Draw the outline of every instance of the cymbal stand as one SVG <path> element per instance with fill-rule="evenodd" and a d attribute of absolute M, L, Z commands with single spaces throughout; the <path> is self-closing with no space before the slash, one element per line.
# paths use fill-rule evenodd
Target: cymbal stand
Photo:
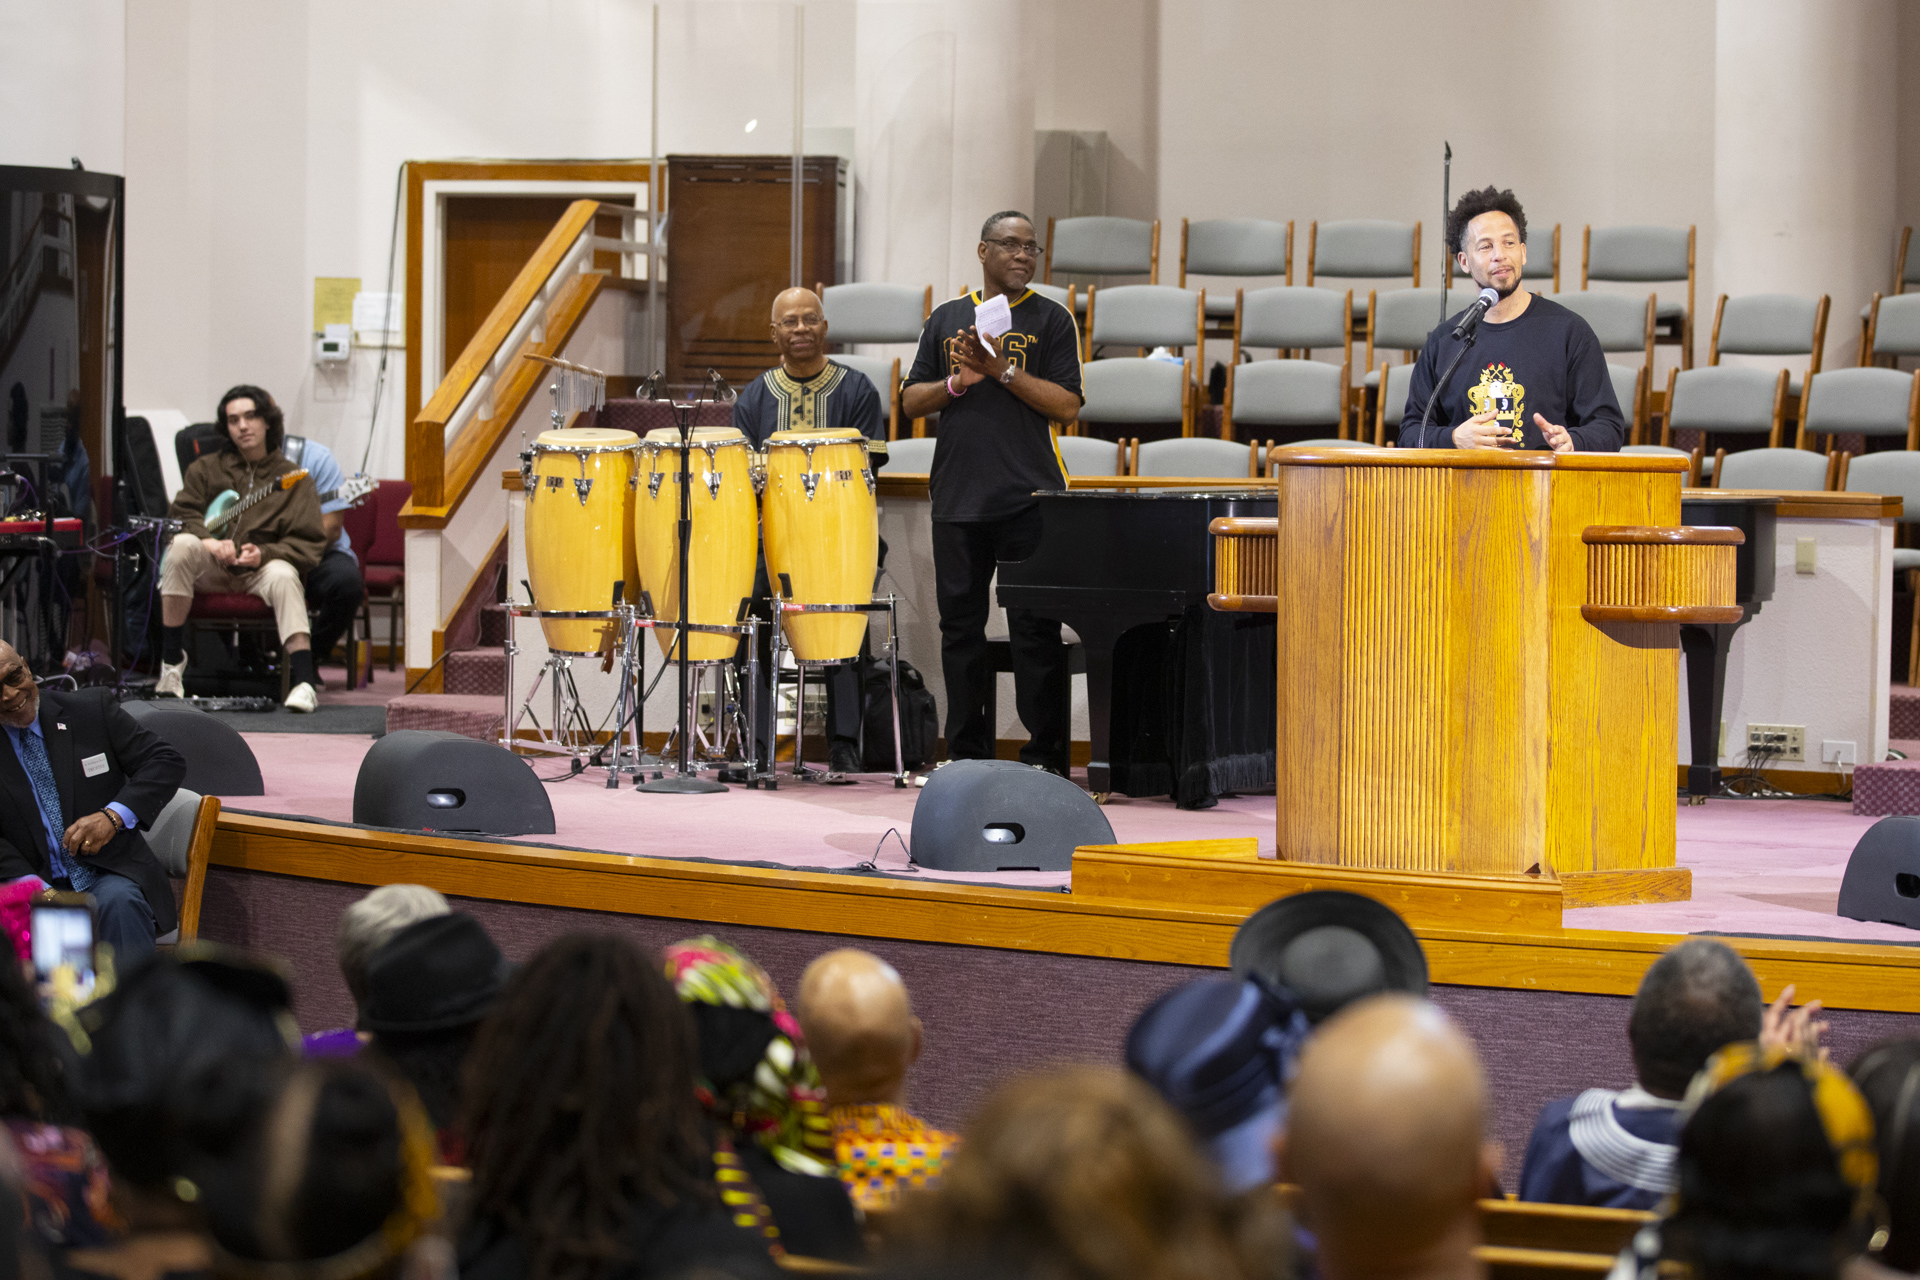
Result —
<path fill-rule="evenodd" d="M 771 597 L 775 619 L 812 614 L 883 613 L 887 614 L 887 637 L 883 651 L 889 674 L 889 691 L 895 767 L 892 779 L 897 790 L 907 786 L 903 757 L 899 710 L 897 617 L 897 596 L 876 597 L 870 604 L 804 604 L 790 600 L 792 588 L 788 575 L 782 573 Z M 823 778 L 827 771 L 812 769 L 804 763 L 805 684 L 808 669 L 858 661 L 854 658 L 824 663 L 802 663 L 796 656 L 794 663 L 797 674 L 794 749 L 792 776 L 800 782 Z M 782 653 L 792 651 L 783 626 L 776 625 L 772 645 L 773 683 L 777 686 Z M 772 779 L 775 764 L 771 758 L 767 762 L 767 773 L 758 777 Z M 773 738 L 777 741 L 777 710 Z"/>

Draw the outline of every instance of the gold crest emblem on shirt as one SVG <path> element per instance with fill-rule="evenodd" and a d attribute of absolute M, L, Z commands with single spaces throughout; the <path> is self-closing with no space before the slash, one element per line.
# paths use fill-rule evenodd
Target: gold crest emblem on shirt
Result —
<path fill-rule="evenodd" d="M 1482 369 L 1478 383 L 1468 388 L 1467 393 L 1473 416 L 1495 412 L 1495 420 L 1508 428 L 1512 440 L 1517 444 L 1524 440 L 1524 387 L 1514 380 L 1512 372 L 1504 363 L 1493 363 Z"/>

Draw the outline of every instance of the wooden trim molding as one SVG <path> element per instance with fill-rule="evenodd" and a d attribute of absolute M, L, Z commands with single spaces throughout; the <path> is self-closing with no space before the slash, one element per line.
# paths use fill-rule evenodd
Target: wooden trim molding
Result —
<path fill-rule="evenodd" d="M 1688 469 L 1685 458 L 1661 455 L 1575 452 L 1562 454 L 1542 450 L 1368 449 L 1318 449 L 1291 447 L 1275 451 L 1272 461 L 1277 466 L 1315 466 L 1645 472 L 1683 473 Z"/>
<path fill-rule="evenodd" d="M 1891 519 L 1903 516 L 1903 501 L 1899 496 L 1835 491 L 1802 491 L 1687 489 L 1682 491 L 1682 499 L 1768 497 L 1777 498 L 1776 517 L 1784 519 Z"/>
<path fill-rule="evenodd" d="M 1642 526 L 1591 526 L 1582 531 L 1582 541 L 1589 545 L 1634 545 L 1657 544 L 1708 545 L 1742 545 L 1745 540 L 1743 531 L 1733 527 L 1683 525 L 1658 527 Z"/>
<path fill-rule="evenodd" d="M 1224 612 L 1278 613 L 1278 596 L 1273 594 L 1253 595 L 1210 593 L 1208 597 L 1209 608 Z"/>

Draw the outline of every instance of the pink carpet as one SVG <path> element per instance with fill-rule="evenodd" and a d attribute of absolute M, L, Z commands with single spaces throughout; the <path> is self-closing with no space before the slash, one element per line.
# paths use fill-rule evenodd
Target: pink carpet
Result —
<path fill-rule="evenodd" d="M 891 829 L 909 841 L 916 790 L 896 791 L 885 776 L 866 777 L 849 788 L 784 782 L 775 793 L 735 788 L 714 796 L 651 796 L 604 788 L 603 770 L 549 784 L 558 833 L 521 841 L 633 855 L 773 863 L 805 869 L 846 870 L 873 859 L 881 872 L 910 873 L 902 844 L 885 838 Z M 1894 926 L 1844 920 L 1834 914 L 1841 876 L 1852 847 L 1875 819 L 1852 815 L 1845 804 L 1818 800 L 1762 801 L 1714 800 L 1703 806 L 1678 808 L 1679 862 L 1695 872 L 1691 902 L 1568 910 L 1564 922 L 1568 928 L 1684 933 L 1709 931 L 1871 941 L 1920 942 L 1920 934 Z M 352 735 L 247 734 L 269 788 L 266 797 L 235 798 L 230 808 L 350 822 L 354 779 L 371 739 Z M 1183 813 L 1166 800 L 1117 800 L 1104 810 L 1119 842 L 1138 842 L 1252 836 L 1268 854 L 1275 843 L 1273 799 L 1260 796 L 1225 799 L 1215 810 Z M 1068 883 L 1065 873 L 999 873 L 992 882 L 1054 889 Z M 543 776 L 562 773 L 565 766 L 541 759 L 535 767 Z M 976 880 L 974 876 L 918 871 L 929 879 Z"/>

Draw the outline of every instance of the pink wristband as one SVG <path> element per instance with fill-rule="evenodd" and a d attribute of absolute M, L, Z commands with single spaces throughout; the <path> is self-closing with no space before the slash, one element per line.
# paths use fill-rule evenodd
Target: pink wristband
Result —
<path fill-rule="evenodd" d="M 955 389 L 954 382 L 954 378 L 958 375 L 950 375 L 946 382 L 946 386 L 950 399 L 956 399 L 965 394 L 966 388 Z"/>

